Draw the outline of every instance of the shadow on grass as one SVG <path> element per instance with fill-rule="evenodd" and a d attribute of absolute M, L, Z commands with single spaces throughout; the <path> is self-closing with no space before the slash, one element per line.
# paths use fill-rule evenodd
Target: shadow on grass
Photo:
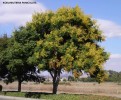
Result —
<path fill-rule="evenodd" d="M 41 98 L 41 95 L 49 95 L 53 93 L 40 92 L 26 92 L 25 95 L 26 98 Z"/>

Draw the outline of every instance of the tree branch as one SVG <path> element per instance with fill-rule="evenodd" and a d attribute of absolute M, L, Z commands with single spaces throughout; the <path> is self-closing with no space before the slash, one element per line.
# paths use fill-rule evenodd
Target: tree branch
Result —
<path fill-rule="evenodd" d="M 50 74 L 53 79 L 54 77 L 51 71 L 49 71 Z"/>

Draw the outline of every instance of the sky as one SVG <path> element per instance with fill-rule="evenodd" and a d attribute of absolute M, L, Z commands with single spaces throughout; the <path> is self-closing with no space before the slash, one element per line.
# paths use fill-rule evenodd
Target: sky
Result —
<path fill-rule="evenodd" d="M 0 36 L 1 36 L 5 33 L 6 33 L 10 36 L 15 29 L 22 25 L 26 25 L 24 24 L 28 21 L 31 21 L 32 15 L 33 13 L 38 12 L 44 12 L 48 10 L 52 10 L 55 11 L 59 8 L 63 6 L 75 7 L 77 5 L 83 10 L 85 14 L 91 15 L 96 21 L 97 19 L 97 23 L 105 36 L 106 36 L 106 38 L 105 42 L 101 43 L 101 46 L 105 48 L 106 51 L 110 53 L 110 58 L 104 65 L 106 70 L 108 70 L 121 71 L 121 19 L 120 21 L 121 16 L 121 12 L 120 10 L 121 8 L 120 3 L 121 5 L 121 0 L 59 0 L 61 1 L 53 0 L 0 0 Z M 13 1 L 19 2 L 23 2 L 27 1 L 32 2 L 36 2 L 36 4 L 3 4 L 3 2 L 15 2 Z"/>

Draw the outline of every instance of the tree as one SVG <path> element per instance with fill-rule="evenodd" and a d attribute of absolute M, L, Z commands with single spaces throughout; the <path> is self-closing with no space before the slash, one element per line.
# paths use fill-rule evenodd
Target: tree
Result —
<path fill-rule="evenodd" d="M 74 81 L 75 80 L 73 76 L 68 76 L 68 81 Z"/>
<path fill-rule="evenodd" d="M 8 75 L 8 71 L 5 65 L 9 62 L 8 61 L 6 54 L 6 50 L 9 44 L 9 40 L 11 39 L 7 37 L 7 34 L 4 34 L 3 37 L 0 37 L 0 52 L 1 50 L 0 55 L 0 78 L 4 78 L 7 73 Z"/>
<path fill-rule="evenodd" d="M 80 77 L 78 76 L 82 75 L 82 70 L 89 74 L 91 78 L 92 77 L 93 77 L 99 82 L 103 81 L 106 77 L 105 71 L 103 69 L 103 65 L 108 58 L 109 56 L 107 52 L 105 52 L 104 48 L 100 47 L 101 46 L 97 43 L 104 41 L 104 37 L 96 24 L 96 21 L 91 18 L 90 16 L 86 15 L 82 12 L 78 6 L 72 8 L 67 7 L 63 7 L 59 9 L 55 12 L 50 11 L 43 13 L 37 13 L 33 15 L 33 17 L 32 22 L 28 22 L 28 26 L 31 26 L 39 35 L 40 33 L 40 39 L 37 43 L 37 50 L 35 53 L 36 56 L 39 61 L 39 68 L 43 70 L 47 70 L 50 74 L 52 76 L 53 82 L 53 93 L 56 94 L 59 83 L 60 77 L 62 70 L 68 71 L 72 71 L 75 77 Z"/>
<path fill-rule="evenodd" d="M 7 48 L 9 37 L 8 39 L 7 34 L 4 34 L 3 37 L 0 37 L 0 51 L 2 51 L 6 49 Z"/>
<path fill-rule="evenodd" d="M 32 56 L 34 52 L 34 50 L 36 46 L 36 40 L 38 40 L 38 34 L 29 27 L 21 27 L 17 30 L 15 30 L 13 34 L 14 34 L 11 40 L 11 43 L 12 47 L 11 45 L 8 49 L 7 47 L 8 51 L 7 56 L 9 57 L 8 64 L 6 65 L 9 72 L 9 74 L 12 78 L 13 82 L 14 80 L 18 80 L 18 91 L 21 91 L 21 85 L 22 81 L 25 81 L 30 79 L 35 80 L 36 77 L 38 80 L 38 75 L 37 78 L 35 74 L 34 74 L 36 71 L 36 61 L 34 57 L 32 57 Z"/>

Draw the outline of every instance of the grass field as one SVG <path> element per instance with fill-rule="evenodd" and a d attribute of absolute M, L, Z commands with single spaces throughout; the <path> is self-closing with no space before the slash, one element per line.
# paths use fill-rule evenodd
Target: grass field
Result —
<path fill-rule="evenodd" d="M 121 99 L 106 99 L 106 98 L 105 96 L 104 99 L 102 99 L 103 97 L 101 97 L 101 99 L 100 98 L 99 96 L 93 96 L 93 95 L 108 96 L 118 97 L 121 98 L 121 84 L 115 83 L 100 83 L 102 84 L 95 83 L 77 82 L 74 82 L 70 83 L 60 84 L 58 90 L 59 95 L 57 97 L 60 98 L 68 98 L 68 97 L 71 99 L 65 99 L 65 100 L 121 100 Z M 52 91 L 52 84 L 41 84 L 43 83 L 37 84 L 38 83 L 28 82 L 29 83 L 24 82 L 23 84 L 22 82 L 22 92 L 38 92 L 51 93 Z M 17 89 L 17 82 L 15 82 L 11 84 L 7 85 L 1 82 L 0 85 L 1 83 L 3 87 L 3 91 L 16 91 Z M 55 99 L 56 97 L 56 94 L 55 96 L 51 95 L 52 94 L 46 95 L 42 94 L 41 97 L 46 98 L 52 98 L 52 100 L 61 100 L 59 99 Z M 59 94 L 61 93 L 66 93 L 71 94 L 69 95 Z M 73 95 L 75 94 L 87 94 L 85 95 Z M 93 98 L 94 99 L 89 99 L 89 98 Z M 70 98 L 74 98 L 76 99 L 72 99 Z M 91 95 L 89 94 L 94 94 L 92 95 Z M 80 98 L 82 99 L 79 99 Z"/>
<path fill-rule="evenodd" d="M 30 93 L 20 92 L 10 92 L 4 93 L 6 92 L 1 92 L 0 95 L 13 96 L 20 97 L 24 97 L 29 98 L 27 97 L 32 98 L 39 98 L 49 100 L 121 100 L 121 98 L 112 97 L 102 96 L 90 95 L 86 95 L 74 94 L 76 95 L 72 94 L 60 94 L 56 95 L 48 94 L 34 93 L 32 93 L 28 92 Z"/>

